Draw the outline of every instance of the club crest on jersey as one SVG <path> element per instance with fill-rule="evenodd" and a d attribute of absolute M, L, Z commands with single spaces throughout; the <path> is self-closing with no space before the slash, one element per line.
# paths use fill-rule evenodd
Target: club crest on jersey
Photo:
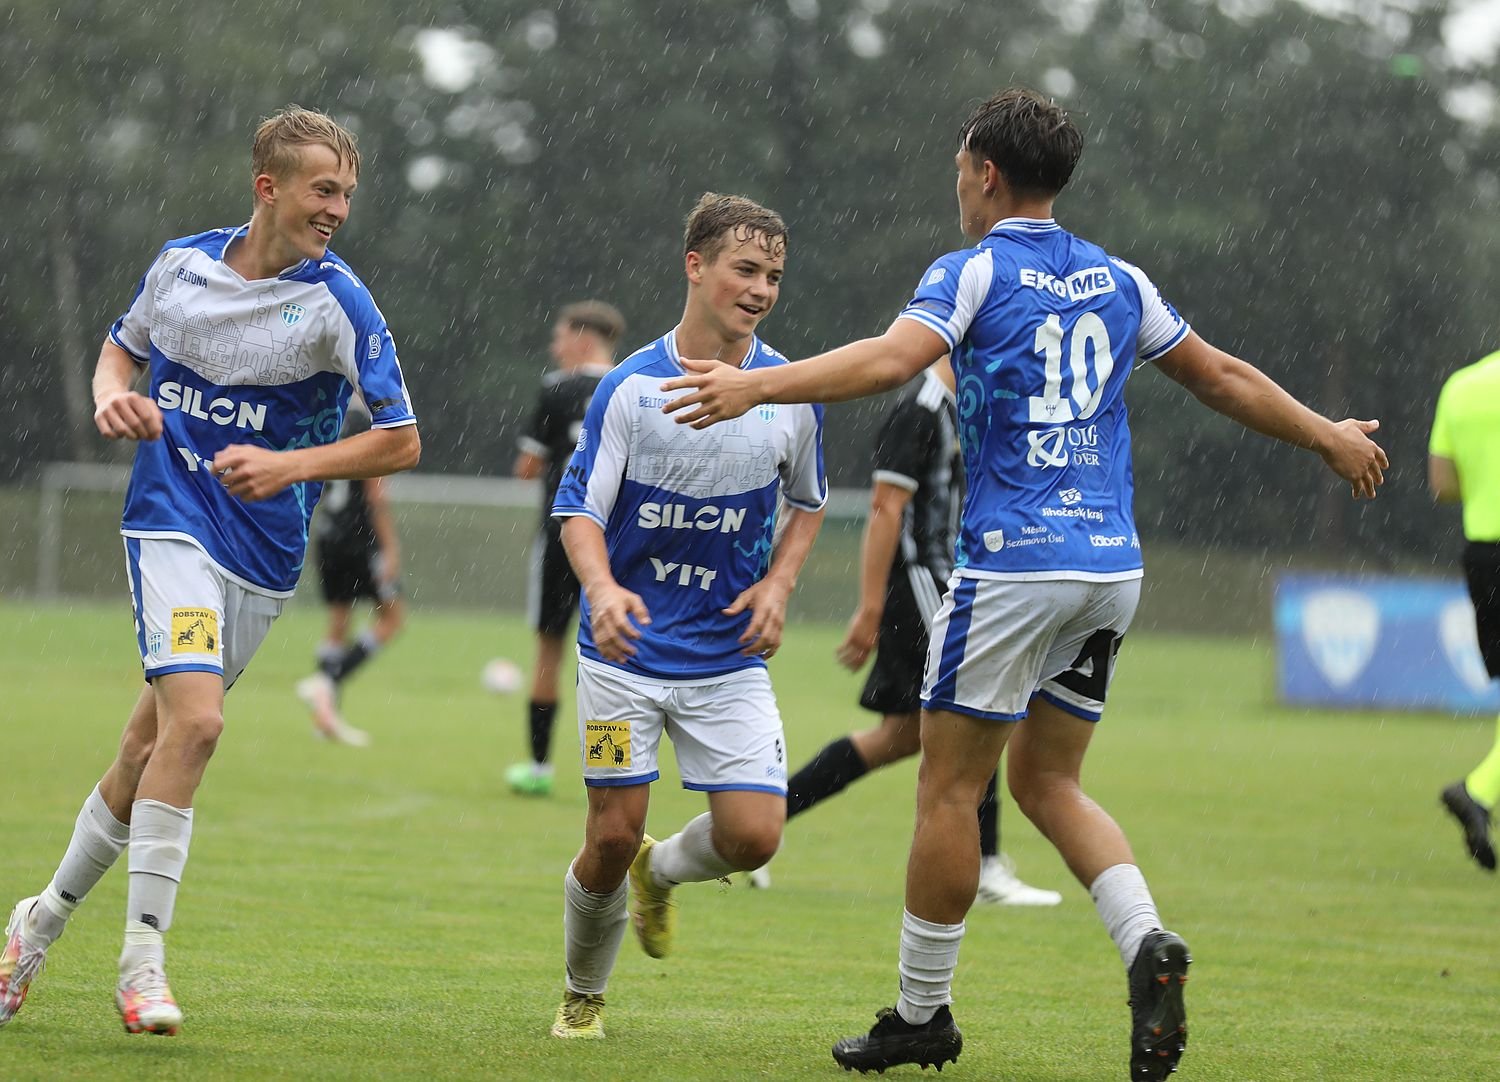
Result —
<path fill-rule="evenodd" d="M 762 422 L 769 425 L 775 418 L 778 412 L 778 406 L 775 404 L 762 404 L 757 407 L 757 415 Z"/>
<path fill-rule="evenodd" d="M 294 326 L 302 319 L 306 312 L 305 307 L 295 303 L 287 302 L 280 305 L 280 315 L 283 323 L 288 327 Z"/>

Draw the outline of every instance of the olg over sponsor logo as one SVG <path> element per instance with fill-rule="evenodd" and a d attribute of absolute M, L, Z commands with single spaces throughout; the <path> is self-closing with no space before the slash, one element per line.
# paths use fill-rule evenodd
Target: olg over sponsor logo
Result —
<path fill-rule="evenodd" d="M 638 511 L 637 526 L 643 529 L 693 530 L 724 533 L 739 533 L 747 512 L 745 508 L 723 508 L 713 505 L 702 505 L 695 507 L 686 504 L 645 502 L 641 504 Z"/>
<path fill-rule="evenodd" d="M 255 431 L 263 431 L 268 405 L 239 402 L 220 396 L 209 400 L 200 389 L 167 380 L 159 386 L 156 396 L 157 405 L 164 411 L 179 411 L 191 417 L 210 421 L 221 426 L 234 425 L 239 428 Z"/>
<path fill-rule="evenodd" d="M 1116 286 L 1112 275 L 1107 267 L 1100 266 L 1081 270 L 1062 278 L 1047 272 L 1024 268 L 1019 270 L 1019 281 L 1022 286 L 1049 292 L 1060 298 L 1076 302 L 1115 291 Z"/>
<path fill-rule="evenodd" d="M 1069 465 L 1095 467 L 1102 465 L 1098 449 L 1100 439 L 1097 424 L 1081 427 L 1058 427 L 1025 433 L 1028 443 L 1027 464 L 1035 468 L 1062 468 Z"/>

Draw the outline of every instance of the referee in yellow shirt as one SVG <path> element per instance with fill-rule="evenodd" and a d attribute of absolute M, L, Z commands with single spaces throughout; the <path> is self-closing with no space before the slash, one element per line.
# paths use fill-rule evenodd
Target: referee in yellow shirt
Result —
<path fill-rule="evenodd" d="M 1429 447 L 1429 486 L 1438 502 L 1461 502 L 1466 543 L 1462 563 L 1475 612 L 1480 650 L 1491 678 L 1500 677 L 1500 355 L 1498 351 L 1451 375 L 1439 396 Z M 1500 733 L 1498 729 L 1496 741 L 1482 762 L 1464 778 L 1448 786 L 1441 794 L 1443 805 L 1458 820 L 1470 855 L 1486 870 L 1496 870 L 1496 856 L 1490 830 L 1491 813 L 1500 797 Z"/>

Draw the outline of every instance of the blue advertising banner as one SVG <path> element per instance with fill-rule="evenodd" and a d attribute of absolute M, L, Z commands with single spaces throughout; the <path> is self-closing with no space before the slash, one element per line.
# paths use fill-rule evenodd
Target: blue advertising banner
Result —
<path fill-rule="evenodd" d="M 1278 577 L 1275 589 L 1274 618 L 1277 642 L 1278 693 L 1281 700 L 1291 704 L 1417 709 L 1486 714 L 1500 713 L 1500 685 L 1490 680 L 1479 652 L 1472 607 L 1463 583 L 1447 580 L 1290 573 Z"/>

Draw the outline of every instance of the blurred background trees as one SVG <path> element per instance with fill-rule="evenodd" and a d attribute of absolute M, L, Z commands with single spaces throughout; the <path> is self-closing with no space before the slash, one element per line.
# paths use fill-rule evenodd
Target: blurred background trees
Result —
<path fill-rule="evenodd" d="M 957 125 L 975 101 L 1009 82 L 1032 83 L 1078 109 L 1089 142 L 1079 173 L 1058 206 L 1062 223 L 1143 267 L 1204 337 L 1248 358 L 1326 414 L 1380 417 L 1395 467 L 1380 501 L 1357 506 L 1307 457 L 1243 434 L 1146 369 L 1133 376 L 1138 503 L 1145 538 L 1244 548 L 1357 544 L 1376 566 L 1452 551 L 1453 516 L 1434 512 L 1424 489 L 1425 447 L 1434 395 L 1447 372 L 1500 346 L 1490 286 L 1497 279 L 1500 142 L 1491 123 L 1492 63 L 1456 58 L 1446 8 L 1350 2 L 1321 12 L 1287 0 L 1101 0 L 1006 6 L 951 0 L 715 0 L 681 5 L 610 0 L 463 0 L 434 4 L 366 0 L 318 5 L 14 1 L 0 15 L 0 328 L 9 369 L 9 424 L 0 427 L 0 483 L 24 483 L 48 459 L 106 459 L 120 452 L 93 436 L 87 385 L 100 338 L 163 240 L 249 216 L 248 140 L 256 119 L 291 101 L 328 110 L 358 131 L 367 162 L 353 216 L 335 247 L 364 276 L 393 326 L 423 426 L 426 471 L 503 475 L 540 376 L 552 314 L 568 300 L 603 296 L 626 311 L 632 349 L 670 328 L 681 310 L 681 218 L 702 190 L 741 191 L 782 211 L 793 233 L 787 280 L 764 338 L 794 358 L 885 327 L 935 256 L 958 246 L 951 163 Z M 835 484 L 862 485 L 877 403 L 831 408 L 828 457 Z"/>

